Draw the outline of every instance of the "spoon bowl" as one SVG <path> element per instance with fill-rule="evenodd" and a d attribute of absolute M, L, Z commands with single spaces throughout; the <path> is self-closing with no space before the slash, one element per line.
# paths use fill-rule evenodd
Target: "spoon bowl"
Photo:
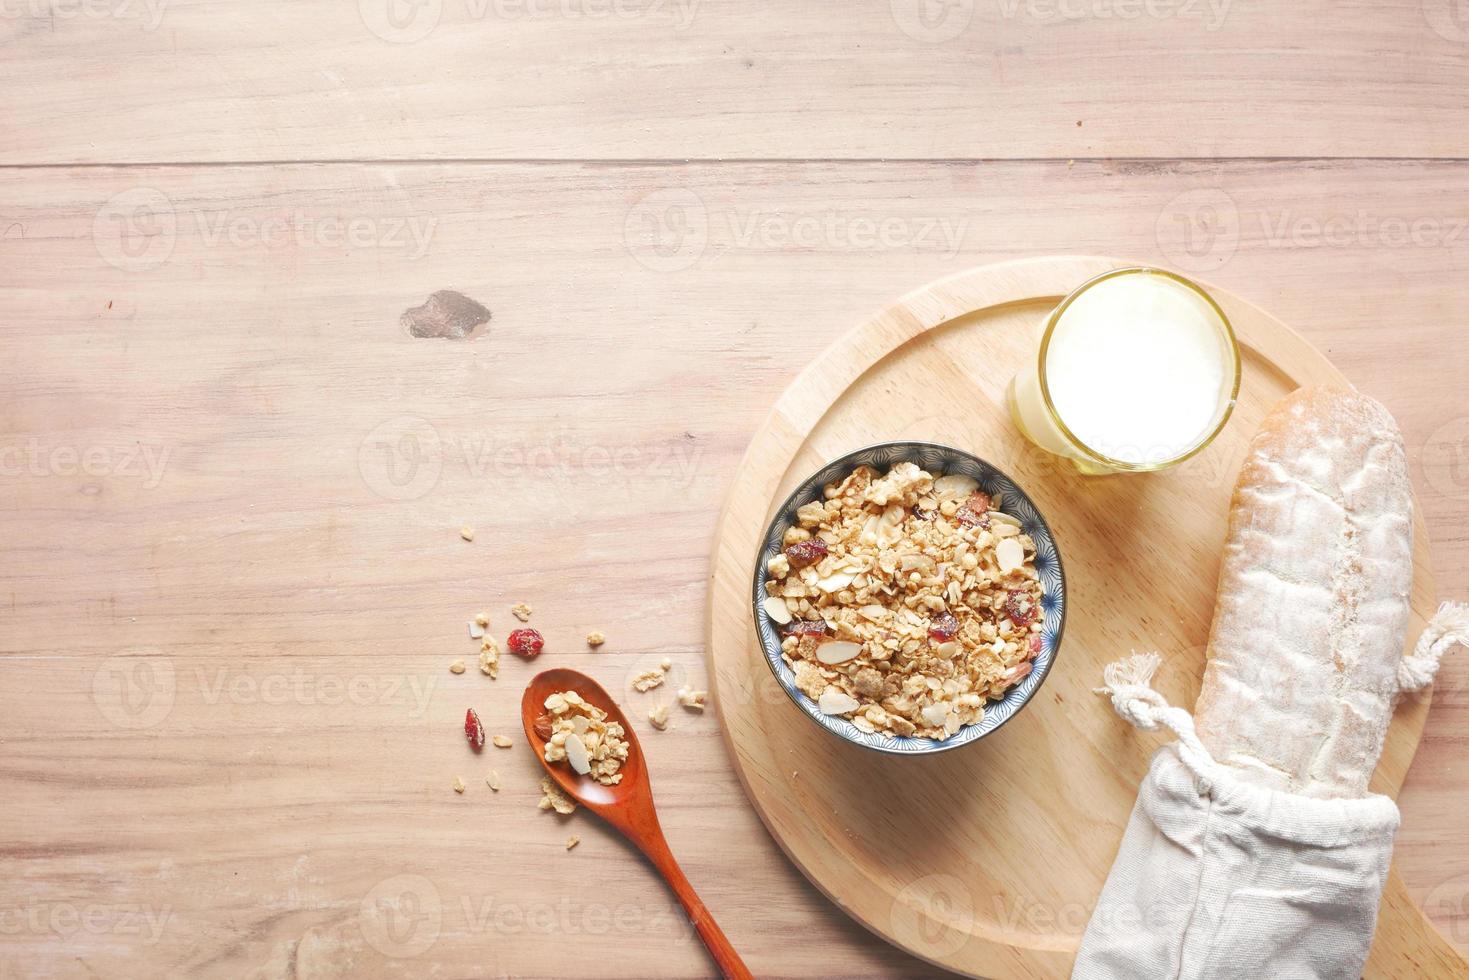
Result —
<path fill-rule="evenodd" d="M 526 737 L 551 778 L 563 792 L 578 803 L 622 829 L 619 819 L 642 804 L 652 807 L 651 787 L 643 754 L 635 730 L 617 704 L 595 680 L 575 670 L 560 668 L 545 671 L 533 677 L 522 696 L 522 713 Z M 588 775 L 580 775 L 563 762 L 547 763 L 544 758 L 546 739 L 536 729 L 536 721 L 548 714 L 543 704 L 549 695 L 573 690 L 622 726 L 629 752 L 620 769 L 623 779 L 617 785 L 605 786 Z"/>
<path fill-rule="evenodd" d="M 646 763 L 635 731 L 618 705 L 595 680 L 577 671 L 560 668 L 544 671 L 532 678 L 522 697 L 522 719 L 527 740 L 552 781 L 570 798 L 608 822 L 640 849 L 668 883 L 724 976 L 741 980 L 752 976 L 677 864 L 669 848 L 656 815 Z M 547 762 L 544 755 L 548 736 L 536 728 L 547 713 L 544 702 L 551 694 L 573 691 L 622 726 L 629 751 L 619 771 L 623 777 L 616 785 L 608 786 L 575 772 L 567 762 Z"/>

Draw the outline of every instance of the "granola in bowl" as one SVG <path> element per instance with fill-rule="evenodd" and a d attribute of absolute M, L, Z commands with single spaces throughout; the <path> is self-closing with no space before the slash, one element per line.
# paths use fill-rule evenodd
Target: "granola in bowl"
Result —
<path fill-rule="evenodd" d="M 919 752 L 918 742 L 939 743 L 975 726 L 989 731 L 1015 712 L 1041 678 L 1021 687 L 1044 654 L 1046 667 L 1053 647 L 1047 637 L 1047 577 L 1052 583 L 1050 635 L 1059 639 L 1059 559 L 1037 514 L 1030 524 L 1011 514 L 1003 490 L 932 458 L 897 458 L 884 468 L 875 461 L 842 468 L 793 511 L 784 527 L 773 526 L 757 589 L 757 615 L 767 621 L 762 640 L 784 685 L 808 699 L 802 707 L 829 728 L 887 750 L 895 740 Z M 1044 535 L 1048 548 L 1044 557 L 1028 528 Z M 959 455 L 958 451 L 929 446 L 928 451 Z M 968 456 L 974 472 L 987 464 Z M 1033 514 L 1029 500 L 1015 501 Z M 833 723 L 845 720 L 855 733 Z"/>

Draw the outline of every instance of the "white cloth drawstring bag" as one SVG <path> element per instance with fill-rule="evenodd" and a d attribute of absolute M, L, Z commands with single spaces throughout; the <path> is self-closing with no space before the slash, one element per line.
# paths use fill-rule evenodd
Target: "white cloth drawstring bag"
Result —
<path fill-rule="evenodd" d="M 1170 705 L 1149 685 L 1161 658 L 1146 653 L 1107 667 L 1104 688 L 1119 715 L 1141 729 L 1170 728 L 1180 739 L 1158 751 L 1145 778 L 1118 853 L 1082 941 L 1074 969 L 1073 980 L 1295 980 L 1359 977 L 1370 949 L 1380 896 L 1386 881 L 1400 811 L 1391 799 L 1373 794 L 1361 799 L 1319 799 L 1253 785 L 1244 773 L 1216 763 L 1198 737 L 1190 713 Z M 1469 639 L 1469 606 L 1444 604 L 1398 672 L 1403 691 L 1417 690 L 1429 684 L 1446 649 Z"/>

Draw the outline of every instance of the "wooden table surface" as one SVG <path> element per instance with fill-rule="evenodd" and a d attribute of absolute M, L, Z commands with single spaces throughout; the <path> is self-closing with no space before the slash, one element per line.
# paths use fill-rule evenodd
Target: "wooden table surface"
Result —
<path fill-rule="evenodd" d="M 522 744 L 473 757 L 458 729 L 470 704 L 493 732 L 513 733 L 527 665 L 507 659 L 496 682 L 476 673 L 465 621 L 485 609 L 503 638 L 514 601 L 532 602 L 552 663 L 588 670 L 642 712 L 663 693 L 631 694 L 630 677 L 666 656 L 678 683 L 702 684 L 705 582 L 714 517 L 749 434 L 796 372 L 849 328 L 913 286 L 980 263 L 1055 252 L 1136 256 L 1214 280 L 1290 322 L 1402 421 L 1442 597 L 1469 597 L 1469 314 L 1469 10 L 1461 0 L 871 0 L 835 5 L 728 0 L 16 0 L 0 4 L 0 399 L 0 976 L 696 977 L 712 967 L 650 868 L 585 813 L 566 820 L 538 811 L 537 766 Z M 690 878 L 759 977 L 931 976 L 934 971 L 856 927 L 789 865 L 744 800 L 713 715 L 676 710 L 670 732 L 642 732 L 667 833 Z M 1469 660 L 1448 662 L 1402 802 L 1399 866 L 1438 926 L 1469 952 Z M 409 338 L 399 316 L 438 289 L 456 289 L 494 313 L 470 341 Z M 602 653 L 582 642 L 593 627 L 609 636 Z"/>

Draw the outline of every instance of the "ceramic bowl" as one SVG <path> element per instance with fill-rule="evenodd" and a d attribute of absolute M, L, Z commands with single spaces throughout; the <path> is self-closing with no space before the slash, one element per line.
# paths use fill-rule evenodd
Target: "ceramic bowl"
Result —
<path fill-rule="evenodd" d="M 783 503 L 766 532 L 756 565 L 752 593 L 752 609 L 764 658 L 785 693 L 805 716 L 839 738 L 875 751 L 903 755 L 938 753 L 976 742 L 1003 726 L 1023 708 L 1045 681 L 1059 653 L 1065 624 L 1066 590 L 1061 557 L 1049 527 L 1029 496 L 1008 476 L 978 456 L 955 448 L 926 442 L 890 442 L 854 451 L 830 462 L 803 481 Z M 936 476 L 960 472 L 978 481 L 980 488 L 1001 501 L 998 510 L 1014 517 L 1036 545 L 1035 565 L 1042 585 L 1042 649 L 1034 660 L 1031 673 L 997 700 L 987 701 L 984 719 L 942 739 L 864 733 L 844 717 L 821 714 L 816 703 L 796 688 L 793 670 L 781 659 L 781 627 L 764 612 L 768 560 L 780 552 L 785 531 L 795 523 L 797 508 L 823 498 L 823 486 L 842 479 L 862 464 L 883 472 L 903 461 L 914 463 Z"/>

